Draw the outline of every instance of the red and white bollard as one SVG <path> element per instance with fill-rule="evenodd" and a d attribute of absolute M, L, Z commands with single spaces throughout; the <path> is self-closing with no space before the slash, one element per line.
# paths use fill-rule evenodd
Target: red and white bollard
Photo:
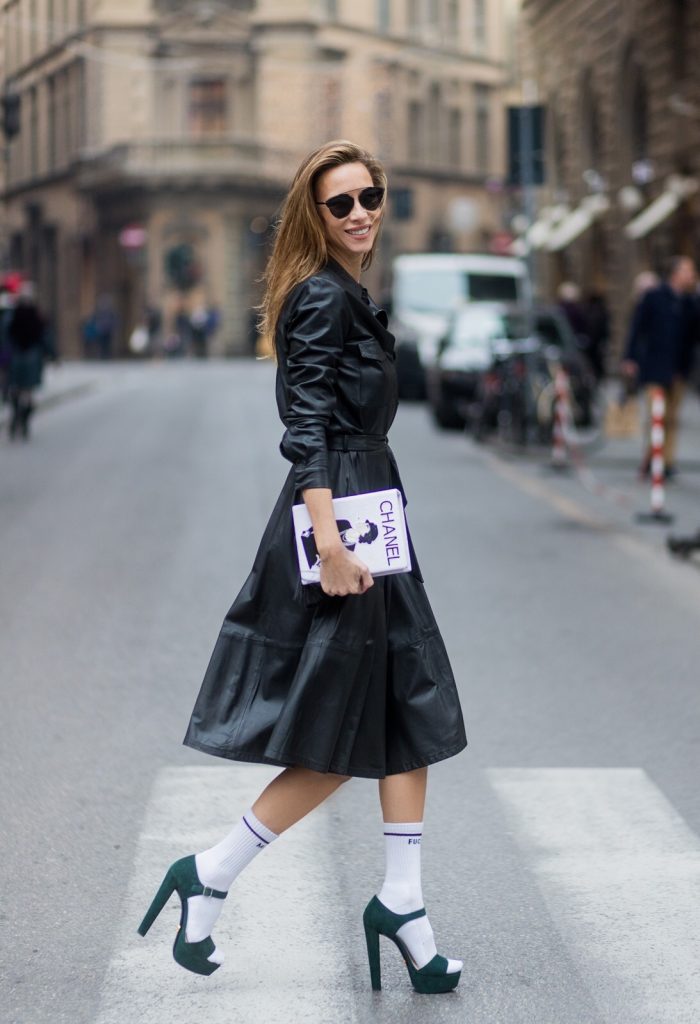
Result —
<path fill-rule="evenodd" d="M 569 382 L 568 374 L 560 365 L 555 372 L 554 387 L 553 427 L 552 438 L 551 463 L 552 468 L 559 469 L 568 468 L 567 442 L 566 435 L 570 420 Z"/>
<path fill-rule="evenodd" d="M 666 401 L 664 390 L 660 387 L 654 389 L 651 403 L 650 462 L 651 484 L 651 512 L 642 514 L 637 517 L 640 521 L 665 523 L 672 521 L 672 517 L 665 509 L 665 461 L 664 457 L 665 435 Z"/>

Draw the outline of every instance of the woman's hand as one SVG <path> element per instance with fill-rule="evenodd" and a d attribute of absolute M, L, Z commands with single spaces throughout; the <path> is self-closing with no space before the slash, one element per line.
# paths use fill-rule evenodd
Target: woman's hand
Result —
<path fill-rule="evenodd" d="M 323 592 L 330 596 L 336 596 L 359 595 L 365 593 L 374 583 L 371 573 L 365 564 L 357 557 L 340 543 L 321 557 L 320 582 Z"/>

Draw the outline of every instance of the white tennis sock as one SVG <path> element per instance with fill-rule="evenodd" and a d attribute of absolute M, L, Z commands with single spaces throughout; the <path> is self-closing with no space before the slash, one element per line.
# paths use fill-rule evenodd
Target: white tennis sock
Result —
<path fill-rule="evenodd" d="M 408 914 L 424 907 L 421 882 L 421 844 L 423 822 L 401 823 L 385 822 L 384 826 L 386 865 L 385 881 L 377 897 L 381 903 L 396 914 Z M 397 935 L 404 943 L 418 969 L 424 966 L 437 954 L 433 933 L 427 915 L 408 922 L 398 930 Z M 461 961 L 448 959 L 448 973 L 460 971 L 463 965 Z"/>
<path fill-rule="evenodd" d="M 213 847 L 195 855 L 195 860 L 198 876 L 203 885 L 223 891 L 228 891 L 233 882 L 245 867 L 278 836 L 260 822 L 250 809 L 243 816 L 224 839 Z M 188 914 L 186 938 L 188 942 L 200 941 L 210 934 L 224 904 L 223 900 L 213 897 L 200 895 L 188 898 Z M 218 949 L 208 958 L 214 962 L 223 963 L 223 956 Z"/>

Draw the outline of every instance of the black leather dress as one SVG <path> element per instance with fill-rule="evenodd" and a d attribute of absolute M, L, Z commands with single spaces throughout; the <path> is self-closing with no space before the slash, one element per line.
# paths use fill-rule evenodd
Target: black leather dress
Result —
<path fill-rule="evenodd" d="M 396 463 L 385 437 L 398 408 L 393 342 L 385 316 L 359 284 L 332 260 L 317 274 L 296 286 L 287 301 L 277 327 L 277 403 L 286 430 L 279 448 L 293 465 L 265 530 L 251 573 L 223 622 L 184 740 L 187 745 L 229 759 L 286 766 L 298 765 L 323 772 L 377 778 L 431 764 L 456 754 L 467 745 L 459 698 L 444 644 L 427 598 L 414 552 L 412 572 L 376 578 L 366 594 L 329 598 L 318 585 L 301 586 L 293 535 L 291 509 L 307 487 L 331 487 L 334 497 L 397 486 L 403 492 Z"/>

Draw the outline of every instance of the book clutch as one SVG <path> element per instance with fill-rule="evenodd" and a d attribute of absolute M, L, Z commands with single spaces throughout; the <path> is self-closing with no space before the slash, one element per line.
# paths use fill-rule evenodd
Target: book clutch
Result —
<path fill-rule="evenodd" d="M 402 495 L 397 488 L 332 499 L 336 522 L 343 544 L 366 564 L 373 576 L 411 571 L 411 562 Z M 313 527 L 306 507 L 304 503 L 293 506 L 292 510 L 296 545 L 302 584 L 308 584 L 320 582 L 320 562 L 315 542 Z"/>

